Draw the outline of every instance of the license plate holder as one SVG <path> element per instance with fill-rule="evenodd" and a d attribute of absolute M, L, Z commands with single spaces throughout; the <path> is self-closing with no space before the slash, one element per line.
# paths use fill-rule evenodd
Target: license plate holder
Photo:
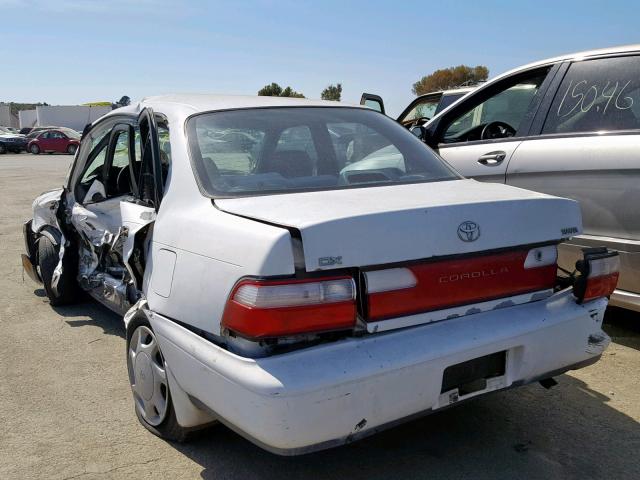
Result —
<path fill-rule="evenodd" d="M 491 380 L 500 377 L 504 377 L 506 370 L 506 351 L 498 352 L 449 366 L 444 370 L 441 390 L 441 394 L 454 390 L 458 390 L 456 397 L 463 397 L 486 390 L 490 384 L 495 385 Z"/>

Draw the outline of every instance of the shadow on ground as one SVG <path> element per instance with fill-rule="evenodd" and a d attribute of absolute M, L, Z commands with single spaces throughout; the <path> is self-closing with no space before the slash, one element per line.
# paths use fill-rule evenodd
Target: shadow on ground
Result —
<path fill-rule="evenodd" d="M 606 405 L 609 398 L 592 390 L 584 383 L 568 375 L 559 376 L 560 385 L 548 392 L 537 384 L 487 397 L 421 419 L 343 447 L 298 457 L 279 457 L 262 450 L 219 424 L 203 433 L 191 443 L 174 445 L 177 449 L 202 466 L 202 479 L 241 478 L 279 479 L 286 478 L 365 478 L 369 479 L 386 478 L 418 479 L 469 478 L 505 479 L 520 478 L 520 472 L 528 472 L 527 478 L 633 478 L 640 467 L 639 459 L 621 455 L 634 444 L 640 448 L 640 423 Z"/>
<path fill-rule="evenodd" d="M 615 343 L 639 350 L 640 350 L 640 312 L 636 312 L 615 307 L 609 307 L 606 312 L 605 317 L 605 323 L 603 328 Z"/>
<path fill-rule="evenodd" d="M 71 327 L 97 326 L 101 328 L 105 334 L 118 336 L 122 338 L 126 338 L 126 332 L 122 316 L 115 314 L 105 307 L 92 300 L 88 300 L 77 304 L 58 307 L 52 307 L 56 312 L 63 317 L 65 322 Z"/>

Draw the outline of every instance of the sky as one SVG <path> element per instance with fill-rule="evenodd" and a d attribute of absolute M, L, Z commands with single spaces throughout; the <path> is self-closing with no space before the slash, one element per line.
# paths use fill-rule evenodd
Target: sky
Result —
<path fill-rule="evenodd" d="M 491 77 L 526 63 L 565 53 L 640 42 L 640 2 L 636 1 L 452 1 L 359 1 L 255 0 L 251 1 L 105 0 L 0 0 L 0 101 L 31 102 L 43 101 L 52 104 L 76 104 L 94 101 L 114 101 L 126 94 L 134 100 L 150 95 L 180 92 L 254 94 L 263 86 L 272 82 L 291 87 L 311 98 L 319 98 L 322 89 L 332 83 L 343 83 L 343 101 L 358 103 L 362 91 L 379 94 L 385 99 L 388 114 L 398 115 L 412 99 L 411 84 L 437 69 L 463 64 L 488 66 Z"/>

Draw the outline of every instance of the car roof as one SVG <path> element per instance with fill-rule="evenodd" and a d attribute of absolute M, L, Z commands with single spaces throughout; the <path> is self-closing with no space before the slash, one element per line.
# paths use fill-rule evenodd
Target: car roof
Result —
<path fill-rule="evenodd" d="M 633 44 L 631 45 L 617 46 L 572 53 L 546 59 L 519 66 L 496 76 L 470 90 L 476 91 L 491 87 L 496 82 L 504 78 L 516 73 L 548 65 L 552 65 L 560 62 L 593 58 L 618 54 L 622 54 L 640 52 L 640 44 Z M 433 117 L 427 124 L 432 123 L 464 100 L 465 96 L 453 103 Z"/>
<path fill-rule="evenodd" d="M 489 84 L 493 84 L 495 81 L 518 72 L 566 61 L 571 61 L 594 58 L 618 54 L 622 54 L 640 52 L 640 44 L 629 45 L 597 49 L 572 53 L 546 59 L 526 64 L 507 71 L 491 79 L 478 87 L 481 88 Z"/>
<path fill-rule="evenodd" d="M 201 112 L 250 108 L 281 107 L 348 107 L 367 108 L 356 105 L 333 101 L 286 97 L 261 96 L 222 95 L 212 94 L 169 94 L 163 95 L 146 97 L 141 100 L 129 106 L 116 109 L 105 116 L 124 114 L 138 114 L 143 108 L 148 107 L 167 115 L 177 115 L 182 118 Z"/>

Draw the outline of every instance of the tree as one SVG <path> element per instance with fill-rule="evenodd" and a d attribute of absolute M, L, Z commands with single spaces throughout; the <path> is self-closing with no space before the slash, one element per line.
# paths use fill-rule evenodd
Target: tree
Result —
<path fill-rule="evenodd" d="M 339 101 L 341 100 L 342 86 L 340 82 L 335 85 L 331 84 L 324 89 L 321 94 L 321 99 L 326 100 Z"/>
<path fill-rule="evenodd" d="M 261 96 L 279 96 L 282 92 L 282 88 L 276 83 L 272 83 L 269 85 L 267 85 L 258 91 L 258 95 Z"/>
<path fill-rule="evenodd" d="M 417 82 L 413 84 L 412 90 L 415 95 L 420 95 L 435 91 L 444 90 L 484 81 L 488 78 L 489 71 L 487 67 L 481 65 L 474 67 L 463 65 L 458 66 L 437 70 L 429 75 L 423 77 Z"/>
<path fill-rule="evenodd" d="M 125 95 L 121 97 L 121 99 L 111 105 L 113 109 L 122 107 L 130 105 L 131 99 L 130 101 L 130 97 Z"/>
<path fill-rule="evenodd" d="M 258 96 L 276 96 L 285 97 L 306 98 L 303 94 L 295 91 L 289 86 L 283 89 L 276 83 L 272 83 L 269 85 L 267 85 L 258 91 Z"/>

